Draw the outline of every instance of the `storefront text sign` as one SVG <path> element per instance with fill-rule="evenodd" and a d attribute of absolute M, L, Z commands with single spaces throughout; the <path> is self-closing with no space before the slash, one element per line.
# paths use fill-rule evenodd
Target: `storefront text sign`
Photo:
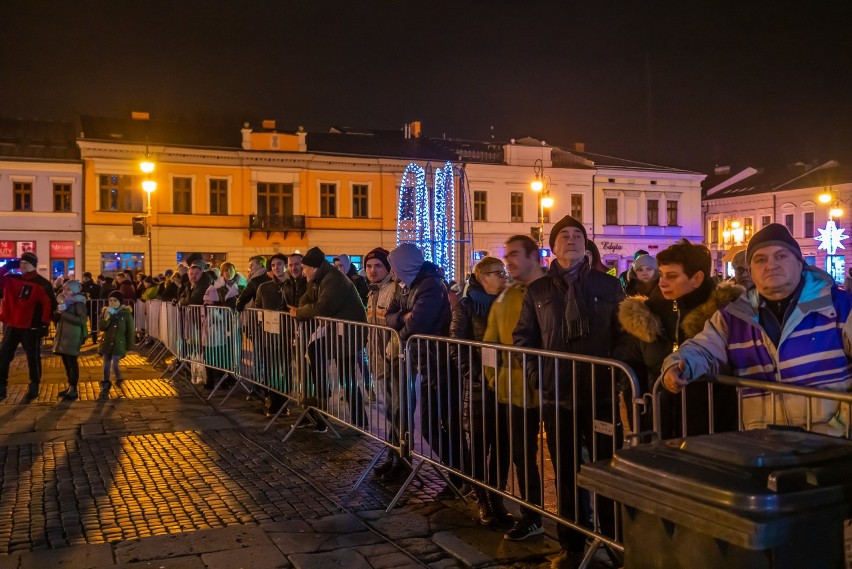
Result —
<path fill-rule="evenodd" d="M 0 241 L 0 258 L 12 258 L 16 256 L 16 241 Z"/>
<path fill-rule="evenodd" d="M 75 243 L 72 241 L 50 241 L 50 257 L 54 259 L 70 259 L 75 257 Z"/>
<path fill-rule="evenodd" d="M 36 242 L 22 241 L 18 241 L 16 249 L 17 249 L 17 257 L 21 257 L 25 253 L 29 252 L 37 255 L 36 246 Z"/>

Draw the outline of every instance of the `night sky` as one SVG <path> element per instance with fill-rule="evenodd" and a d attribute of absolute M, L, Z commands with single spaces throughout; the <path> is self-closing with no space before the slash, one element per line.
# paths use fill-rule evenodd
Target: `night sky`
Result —
<path fill-rule="evenodd" d="M 422 120 L 425 135 L 489 140 L 493 124 L 495 140 L 533 136 L 561 146 L 582 140 L 589 151 L 706 171 L 716 163 L 759 166 L 834 158 L 852 164 L 852 10 L 849 2 L 683 1 L 656 2 L 628 1 L 546 2 L 501 0 L 440 2 L 327 0 L 161 1 L 112 0 L 108 2 L 5 0 L 0 5 L 0 117 L 72 119 L 76 113 L 128 117 L 131 110 L 147 110 L 156 118 L 196 121 L 277 119 L 280 128 L 325 131 L 330 125 L 398 130 L 405 121 Z"/>

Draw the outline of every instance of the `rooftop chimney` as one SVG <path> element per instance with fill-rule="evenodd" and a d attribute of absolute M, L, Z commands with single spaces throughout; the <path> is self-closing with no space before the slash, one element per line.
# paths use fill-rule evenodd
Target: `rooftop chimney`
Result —
<path fill-rule="evenodd" d="M 415 138 L 419 138 L 421 135 L 421 121 L 413 121 L 410 126 L 410 133 L 411 137 Z"/>
<path fill-rule="evenodd" d="M 266 119 L 262 121 L 262 128 L 264 129 L 271 130 L 275 130 L 276 128 L 276 121 L 273 119 Z"/>
<path fill-rule="evenodd" d="M 583 142 L 575 142 L 573 145 L 573 150 L 580 152 L 585 152 L 585 143 Z"/>

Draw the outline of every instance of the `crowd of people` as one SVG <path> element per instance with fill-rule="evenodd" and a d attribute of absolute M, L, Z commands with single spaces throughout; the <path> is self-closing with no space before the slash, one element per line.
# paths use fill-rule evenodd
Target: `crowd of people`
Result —
<path fill-rule="evenodd" d="M 555 259 L 543 268 L 537 242 L 521 234 L 506 240 L 504 258 L 484 257 L 462 283 L 449 282 L 414 244 L 403 244 L 390 251 L 378 246 L 366 254 L 361 272 L 345 254 L 328 259 L 318 246 L 301 253 L 251 257 L 244 278 L 230 262 L 214 269 L 198 254 L 158 277 L 125 274 L 63 282 L 57 301 L 51 284 L 37 274 L 34 254 L 0 270 L 5 333 L 0 348 L 0 396 L 5 397 L 9 363 L 18 344 L 23 344 L 30 364 L 29 400 L 37 396 L 41 370 L 36 346 L 51 321 L 58 323 L 55 347 L 68 372 L 67 398 L 77 398 L 76 355 L 88 335 L 85 299 L 109 299 L 90 335 L 103 332 L 104 378 L 101 397 L 109 398 L 111 369 L 121 383 L 118 361 L 133 344 L 133 312 L 122 306 L 137 299 L 171 301 L 183 306 L 223 306 L 239 312 L 252 308 L 285 313 L 300 323 L 322 317 L 392 329 L 396 334 L 379 334 L 379 327 L 331 346 L 319 335 L 313 335 L 304 354 L 313 398 L 321 408 L 330 393 L 329 359 L 337 361 L 337 375 L 354 425 L 367 426 L 366 389 L 385 389 L 386 416 L 394 442 L 404 441 L 414 400 L 420 400 L 422 436 L 444 464 L 501 490 L 508 488 L 511 469 L 523 500 L 541 505 L 542 489 L 539 440 L 543 441 L 555 466 L 559 513 L 569 518 L 589 505 L 575 503 L 576 457 L 595 447 L 598 460 L 610 457 L 613 445 L 633 424 L 630 390 L 608 395 L 609 373 L 596 373 L 595 364 L 558 365 L 553 358 L 500 357 L 496 364 L 485 362 L 478 350 L 462 349 L 462 344 L 431 342 L 411 352 L 408 367 L 419 375 L 420 383 L 395 383 L 389 370 L 396 370 L 409 337 L 425 335 L 620 360 L 639 378 L 639 397 L 651 392 L 661 377 L 660 433 L 663 438 L 681 436 L 682 409 L 678 395 L 688 384 L 720 374 L 846 392 L 852 383 L 851 298 L 828 274 L 805 263 L 799 245 L 784 226 L 771 223 L 753 235 L 746 249 L 733 258 L 734 277 L 725 281 L 714 275 L 708 247 L 682 240 L 653 256 L 639 250 L 628 270 L 618 277 L 609 274 L 582 223 L 567 215 L 553 226 L 549 244 Z M 793 428 L 811 420 L 818 432 L 842 434 L 845 421 L 839 405 L 796 397 L 771 398 L 760 392 L 745 390 L 742 418 L 747 428 L 764 427 L 776 417 Z M 738 429 L 737 391 L 717 384 L 710 402 L 706 390 L 686 389 L 686 428 L 689 435 L 707 432 L 711 418 L 717 431 Z M 475 491 L 480 523 L 504 528 L 506 540 L 522 540 L 542 532 L 541 514 L 527 507 L 513 520 L 499 495 L 477 487 Z M 392 453 L 375 468 L 374 476 L 385 481 L 399 481 L 411 468 L 407 444 L 400 455 Z M 569 567 L 583 557 L 584 535 L 559 525 L 562 560 Z M 613 508 L 599 498 L 597 520 L 581 517 L 608 532 L 614 528 Z M 267 393 L 267 413 L 275 413 L 285 402 L 280 389 Z M 597 420 L 611 421 L 617 432 L 606 436 L 594 427 Z M 652 430 L 649 412 L 639 418 L 640 433 Z M 321 414 L 313 416 L 318 432 L 328 428 Z M 203 387 L 212 390 L 218 377 L 213 371 Z M 258 361 L 265 375 L 274 362 Z M 450 478 L 456 487 L 463 486 L 461 478 Z"/>

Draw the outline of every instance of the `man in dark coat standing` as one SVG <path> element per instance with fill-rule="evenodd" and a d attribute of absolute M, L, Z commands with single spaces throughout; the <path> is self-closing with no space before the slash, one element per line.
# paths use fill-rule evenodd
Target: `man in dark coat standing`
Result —
<path fill-rule="evenodd" d="M 553 226 L 549 244 L 556 257 L 547 275 L 529 284 L 523 301 L 520 318 L 513 335 L 515 345 L 525 347 L 607 358 L 622 335 L 618 319 L 618 306 L 624 298 L 624 292 L 618 279 L 590 268 L 585 256 L 587 234 L 582 223 L 570 216 L 566 216 Z M 557 482 L 558 512 L 562 517 L 575 518 L 574 486 L 578 465 L 574 463 L 575 443 L 582 440 L 591 455 L 593 439 L 597 438 L 597 461 L 612 456 L 613 437 L 598 434 L 593 427 L 592 379 L 596 377 L 597 419 L 604 421 L 611 419 L 610 376 L 608 368 L 602 368 L 593 374 L 590 364 L 561 362 L 558 378 L 554 358 L 543 358 L 540 370 L 537 358 L 527 358 L 527 381 L 541 392 L 543 421 L 546 431 L 550 456 L 559 475 Z M 558 535 L 563 551 L 555 566 L 573 567 L 583 558 L 585 535 L 558 524 Z M 614 536 L 614 515 L 611 501 L 598 497 L 598 514 L 601 527 L 606 535 Z M 581 504 L 580 524 L 587 518 Z M 572 398 L 574 383 L 577 389 L 577 401 Z M 578 433 L 573 427 L 576 418 Z M 619 432 L 612 434 L 618 441 Z"/>
<path fill-rule="evenodd" d="M 321 408 L 328 405 L 329 389 L 327 359 L 332 358 L 337 362 L 338 380 L 343 387 L 350 406 L 352 420 L 356 426 L 367 427 L 367 415 L 364 408 L 362 393 L 355 376 L 356 367 L 363 359 L 363 346 L 358 343 L 365 337 L 351 325 L 328 326 L 324 323 L 318 323 L 307 349 L 310 360 L 310 376 Z M 302 322 L 318 316 L 340 320 L 366 323 L 366 310 L 354 285 L 344 274 L 334 268 L 325 258 L 324 251 L 314 246 L 301 258 L 308 284 L 307 292 L 301 299 L 298 308 L 291 308 L 290 315 Z M 318 431 L 323 432 L 327 427 L 321 417 L 315 416 Z M 336 340 L 333 335 L 340 335 Z"/>
<path fill-rule="evenodd" d="M 236 311 L 241 312 L 246 308 L 252 306 L 256 298 L 259 287 L 264 283 L 271 281 L 272 277 L 271 271 L 267 272 L 267 258 L 261 255 L 250 257 L 249 264 L 249 274 L 247 278 L 247 285 L 240 294 L 236 303 Z"/>

